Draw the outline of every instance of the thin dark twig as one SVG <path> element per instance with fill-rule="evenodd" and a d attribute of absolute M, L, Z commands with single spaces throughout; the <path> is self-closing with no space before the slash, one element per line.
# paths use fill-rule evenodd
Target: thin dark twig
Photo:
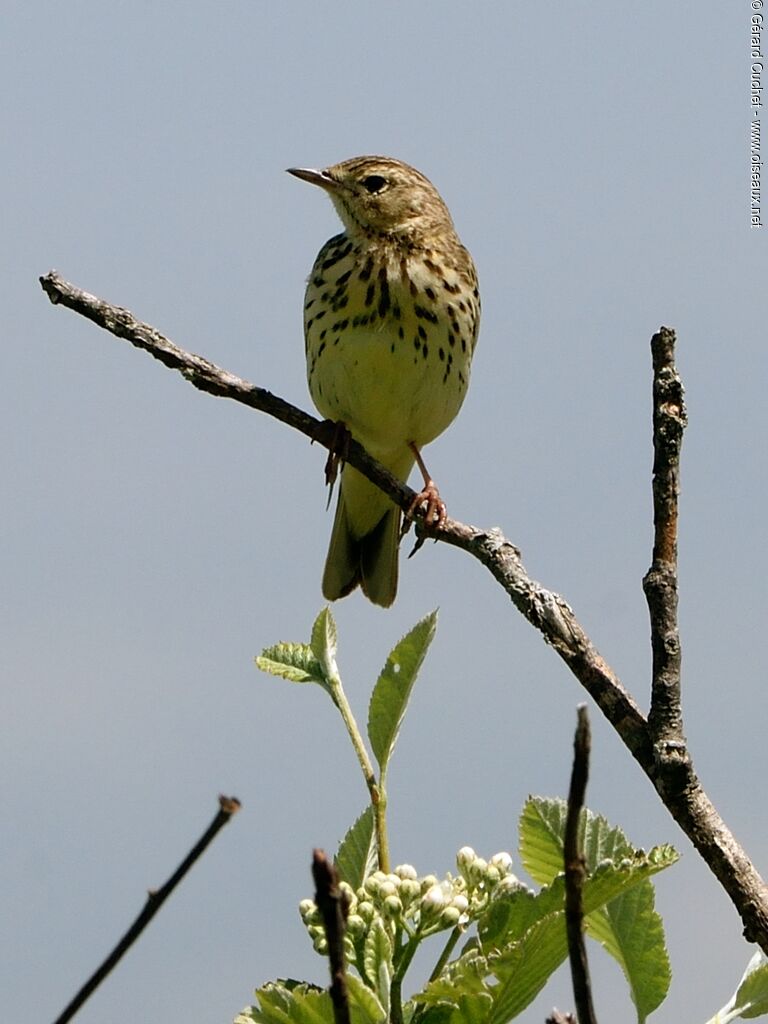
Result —
<path fill-rule="evenodd" d="M 219 810 L 209 827 L 190 851 L 173 874 L 160 889 L 150 891 L 143 909 L 110 954 L 83 986 L 53 1024 L 65 1024 L 73 1018 L 75 1014 L 138 938 L 172 892 L 220 831 L 240 808 L 238 798 L 219 796 Z"/>
<path fill-rule="evenodd" d="M 313 852 L 312 872 L 316 889 L 315 900 L 323 919 L 327 943 L 331 977 L 331 983 L 329 991 L 333 1007 L 335 1024 L 350 1024 L 350 1012 L 346 981 L 346 973 L 344 939 L 348 906 L 338 883 L 338 876 L 334 867 L 322 850 L 316 848 Z"/>
<path fill-rule="evenodd" d="M 689 760 L 682 759 L 682 776 L 670 772 L 670 761 L 659 757 L 659 745 L 654 743 L 644 714 L 591 641 L 564 598 L 532 579 L 523 565 L 519 550 L 497 529 L 481 529 L 449 518 L 441 529 L 430 533 L 434 538 L 466 551 L 489 571 L 520 612 L 556 652 L 594 700 L 655 787 L 666 807 L 721 883 L 743 920 L 745 938 L 758 943 L 768 954 L 768 888 L 702 788 Z M 155 329 L 136 320 L 127 310 L 114 306 L 73 286 L 53 271 L 39 280 L 53 304 L 61 303 L 178 371 L 197 388 L 265 412 L 325 445 L 329 433 L 318 420 L 268 392 L 176 346 Z M 416 493 L 402 483 L 352 441 L 345 460 L 380 488 L 401 509 L 408 510 Z"/>
<path fill-rule="evenodd" d="M 579 1024 L 597 1024 L 592 999 L 588 963 L 583 931 L 583 914 L 582 891 L 586 876 L 585 860 L 579 839 L 579 830 L 588 778 L 591 741 L 590 725 L 586 705 L 578 706 L 577 726 L 574 738 L 574 756 L 568 800 L 564 842 L 565 894 L 565 919 L 575 1005 Z"/>
<path fill-rule="evenodd" d="M 685 743 L 681 705 L 681 649 L 677 618 L 678 596 L 677 542 L 680 456 L 683 434 L 687 421 L 682 381 L 674 363 L 676 333 L 663 327 L 651 340 L 653 371 L 653 434 L 654 454 L 653 477 L 654 537 L 652 564 L 643 581 L 650 616 L 653 663 L 651 705 L 648 721 L 657 756 L 683 758 Z"/>

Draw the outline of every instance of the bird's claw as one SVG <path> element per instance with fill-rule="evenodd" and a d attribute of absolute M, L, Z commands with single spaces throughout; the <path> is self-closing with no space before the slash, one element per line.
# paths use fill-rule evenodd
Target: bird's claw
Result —
<path fill-rule="evenodd" d="M 418 512 L 422 517 L 422 525 L 428 531 L 440 531 L 444 526 L 447 519 L 447 509 L 434 482 L 429 480 L 421 491 L 415 496 L 406 513 L 407 519 L 414 519 Z"/>
<path fill-rule="evenodd" d="M 317 428 L 314 439 L 328 448 L 328 456 L 324 467 L 325 482 L 329 489 L 329 505 L 332 491 L 340 470 L 346 461 L 348 455 L 351 438 L 351 433 L 343 422 L 326 419 Z"/>

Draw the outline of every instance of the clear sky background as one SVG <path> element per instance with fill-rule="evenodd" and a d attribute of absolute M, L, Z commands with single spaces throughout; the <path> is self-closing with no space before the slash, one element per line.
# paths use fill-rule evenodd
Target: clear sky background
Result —
<path fill-rule="evenodd" d="M 333 515 L 325 511 L 322 450 L 271 419 L 198 393 L 177 375 L 44 297 L 37 278 L 53 267 L 78 286 L 128 308 L 184 346 L 308 409 L 301 319 L 304 282 L 318 248 L 339 226 L 327 197 L 283 173 L 286 166 L 323 166 L 363 152 L 398 156 L 423 170 L 441 190 L 479 270 L 484 313 L 470 393 L 457 423 L 428 450 L 428 463 L 455 518 L 502 530 L 519 546 L 531 575 L 564 596 L 641 706 L 647 707 L 650 657 L 642 578 L 651 558 L 650 336 L 662 324 L 675 327 L 690 416 L 682 467 L 680 573 L 686 731 L 703 784 L 762 872 L 768 870 L 766 819 L 766 447 L 766 235 L 749 227 L 749 3 L 647 1 L 643 5 L 510 3 L 46 3 L 5 3 L 0 36 L 3 372 L 0 381 L 3 446 L 1 798 L 2 1020 L 52 1021 L 215 813 L 218 792 L 237 794 L 244 807 L 77 1021 L 227 1023 L 265 979 L 286 975 L 326 982 L 326 964 L 312 952 L 295 907 L 311 891 L 310 849 L 333 849 L 367 798 L 340 724 L 324 694 L 261 676 L 251 658 L 278 639 L 305 640 L 321 604 L 320 577 Z M 464 843 L 487 855 L 516 847 L 517 818 L 527 795 L 566 793 L 579 686 L 476 561 L 440 544 L 403 563 L 398 603 L 386 613 L 355 595 L 335 606 L 346 687 L 360 718 L 387 651 L 414 622 L 439 605 L 438 627 L 390 773 L 393 857 L 442 876 Z M 590 803 L 644 847 L 669 840 L 683 858 L 656 886 L 676 976 L 657 1020 L 706 1020 L 730 995 L 750 955 L 735 910 L 596 708 Z M 633 1019 L 620 970 L 596 947 L 590 947 L 600 1019 Z M 523 1019 L 573 1005 L 568 972 L 561 970 Z"/>

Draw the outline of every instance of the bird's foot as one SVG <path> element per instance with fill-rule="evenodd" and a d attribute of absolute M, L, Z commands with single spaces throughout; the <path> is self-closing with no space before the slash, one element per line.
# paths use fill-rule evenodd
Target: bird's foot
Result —
<path fill-rule="evenodd" d="M 326 484 L 329 488 L 329 502 L 339 472 L 346 461 L 348 455 L 351 438 L 351 433 L 343 422 L 326 419 L 317 427 L 314 439 L 329 449 L 324 471 Z"/>
<path fill-rule="evenodd" d="M 444 527 L 447 517 L 447 512 L 445 504 L 441 498 L 437 487 L 430 475 L 425 465 L 417 445 L 413 442 L 408 442 L 424 481 L 424 485 L 421 491 L 415 496 L 406 513 L 406 520 L 413 520 L 417 512 L 422 514 L 421 526 L 428 532 L 440 531 Z"/>
<path fill-rule="evenodd" d="M 406 515 L 409 519 L 414 519 L 417 513 L 421 514 L 423 527 L 428 531 L 438 531 L 443 528 L 447 519 L 447 509 L 433 480 L 428 479 L 419 493 L 415 496 L 408 509 Z"/>

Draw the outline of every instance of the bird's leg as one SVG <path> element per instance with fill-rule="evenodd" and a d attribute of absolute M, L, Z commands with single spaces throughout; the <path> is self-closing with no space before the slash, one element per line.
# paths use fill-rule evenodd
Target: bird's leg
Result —
<path fill-rule="evenodd" d="M 428 472 L 417 446 L 413 442 L 409 442 L 409 447 L 413 453 L 417 464 L 423 476 L 424 486 L 414 499 L 406 513 L 408 518 L 412 519 L 417 510 L 423 509 L 424 525 L 427 529 L 442 529 L 447 519 L 447 512 L 445 504 L 441 498 L 437 487 Z"/>
<path fill-rule="evenodd" d="M 351 437 L 351 433 L 342 421 L 327 420 L 322 422 L 315 433 L 314 439 L 328 448 L 328 455 L 325 466 L 325 481 L 329 489 L 329 503 L 339 471 L 343 466 L 347 459 Z"/>

